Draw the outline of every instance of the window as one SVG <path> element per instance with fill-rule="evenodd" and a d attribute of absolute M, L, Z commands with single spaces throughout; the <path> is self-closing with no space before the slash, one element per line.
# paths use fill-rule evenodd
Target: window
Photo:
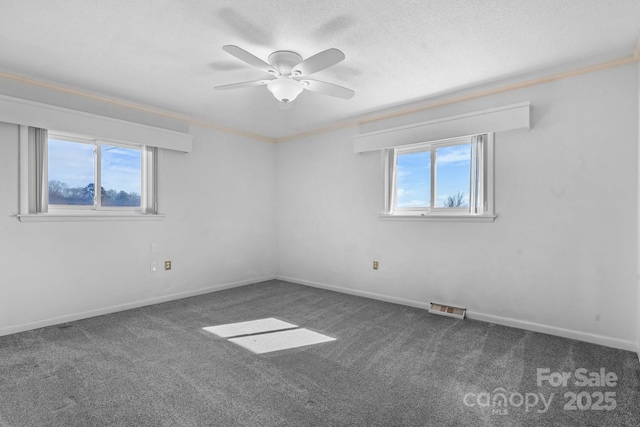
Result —
<path fill-rule="evenodd" d="M 24 126 L 24 148 L 21 141 L 21 159 L 23 154 L 25 175 L 21 180 L 21 221 L 52 220 L 72 219 L 76 220 L 109 219 L 161 219 L 162 215 L 157 215 L 157 162 L 158 150 L 154 147 L 100 139 Z"/>
<path fill-rule="evenodd" d="M 128 146 L 55 134 L 50 132 L 48 139 L 48 203 L 51 210 L 59 207 L 72 208 L 111 209 L 126 209 L 139 210 L 141 206 L 142 172 L 142 147 Z"/>
<path fill-rule="evenodd" d="M 397 216 L 435 217 L 450 216 L 493 216 L 492 197 L 492 162 L 493 134 L 457 138 L 402 146 L 387 150 L 386 197 L 386 216 Z"/>

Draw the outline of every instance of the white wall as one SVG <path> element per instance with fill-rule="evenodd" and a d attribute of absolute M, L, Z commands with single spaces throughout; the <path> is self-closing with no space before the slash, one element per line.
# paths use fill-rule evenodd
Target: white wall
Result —
<path fill-rule="evenodd" d="M 158 222 L 70 222 L 21 223 L 15 216 L 18 210 L 18 126 L 0 122 L 0 335 L 169 299 L 272 278 L 275 274 L 275 145 L 198 127 L 193 128 L 194 144 L 191 154 L 163 151 L 160 164 L 160 205 L 167 218 Z M 150 262 L 157 261 L 160 266 L 165 259 L 173 262 L 172 270 L 151 273 Z M 151 243 L 157 244 L 157 253 L 151 253 Z"/>
<path fill-rule="evenodd" d="M 421 306 L 434 301 L 467 307 L 471 317 L 633 350 L 637 349 L 638 181 L 638 97 L 637 64 L 547 83 L 366 125 L 366 131 L 486 109 L 524 101 L 532 101 L 532 130 L 497 133 L 495 155 L 495 206 L 498 217 L 494 223 L 410 222 L 381 220 L 383 181 L 380 153 L 353 154 L 351 137 L 360 130 L 353 128 L 282 143 L 277 145 L 278 247 L 278 275 L 292 281 Z M 380 270 L 372 271 L 372 260 L 380 261 Z"/>
<path fill-rule="evenodd" d="M 493 224 L 381 221 L 383 177 L 379 153 L 353 154 L 351 137 L 360 130 L 352 128 L 274 145 L 203 128 L 194 127 L 194 152 L 187 154 L 166 152 L 161 163 L 161 202 L 167 218 L 160 222 L 21 223 L 15 218 L 18 208 L 18 126 L 0 124 L 0 335 L 79 318 L 274 277 L 421 306 L 433 300 L 468 307 L 472 317 L 628 349 L 637 349 L 640 342 L 639 235 L 638 224 L 639 94 L 637 65 L 629 65 L 364 125 L 364 131 L 475 111 L 523 101 L 533 102 L 533 129 L 496 135 L 496 220 Z M 85 110 L 160 126 L 164 121 L 156 117 L 101 107 L 92 101 Z M 150 261 L 173 260 L 173 271 L 150 273 Z M 58 104 L 78 109 L 87 103 L 65 96 Z M 32 91 L 26 98 L 44 102 L 55 102 L 55 93 L 40 97 Z M 181 123 L 167 123 L 169 129 L 184 130 Z M 380 260 L 380 270 L 372 271 L 372 260 Z M 151 242 L 158 245 L 158 254 L 149 253 Z M 18 96 L 21 92 L 14 87 L 9 95 Z"/>
<path fill-rule="evenodd" d="M 637 310 L 636 314 L 637 320 L 637 353 L 640 360 L 640 258 L 639 258 L 638 263 L 638 273 L 637 277 L 638 281 L 637 298 Z M 640 65 L 637 68 L 638 101 L 639 105 L 638 110 L 638 128 L 639 126 L 638 135 L 638 143 L 640 148 Z M 638 198 L 639 213 L 638 222 L 639 220 L 638 233 L 638 255 L 640 256 L 640 194 Z M 639 150 L 639 156 L 638 161 L 639 169 L 638 173 L 639 185 L 640 188 L 640 149 Z"/>

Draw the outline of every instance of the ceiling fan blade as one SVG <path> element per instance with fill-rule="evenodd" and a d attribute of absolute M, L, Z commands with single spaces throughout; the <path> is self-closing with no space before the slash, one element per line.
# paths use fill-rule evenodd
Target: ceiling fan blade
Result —
<path fill-rule="evenodd" d="M 310 57 L 296 65 L 292 70 L 292 74 L 295 76 L 304 76 L 309 75 L 327 68 L 345 59 L 344 53 L 339 50 L 334 48 L 330 48 Z"/>
<path fill-rule="evenodd" d="M 234 45 L 223 45 L 223 50 L 239 59 L 248 64 L 254 67 L 271 74 L 277 74 L 278 72 L 271 65 L 250 53 Z"/>
<path fill-rule="evenodd" d="M 217 86 L 213 89 L 221 90 L 224 90 L 241 88 L 255 86 L 259 86 L 268 84 L 273 79 L 264 79 L 266 80 L 261 80 L 245 82 L 238 83 L 219 86 Z"/>
<path fill-rule="evenodd" d="M 340 98 L 347 99 L 351 98 L 356 94 L 353 90 L 337 85 L 321 81 L 306 79 L 304 79 L 299 81 L 301 81 L 305 89 L 319 93 Z"/>

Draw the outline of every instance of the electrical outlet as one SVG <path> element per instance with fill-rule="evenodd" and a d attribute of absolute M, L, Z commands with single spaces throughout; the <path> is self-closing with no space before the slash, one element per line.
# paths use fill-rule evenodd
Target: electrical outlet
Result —
<path fill-rule="evenodd" d="M 151 272 L 156 272 L 158 271 L 158 267 L 156 262 L 151 262 L 151 265 L 150 266 Z"/>
<path fill-rule="evenodd" d="M 377 261 L 373 261 L 373 268 L 374 270 L 378 270 L 379 264 L 379 262 Z"/>
<path fill-rule="evenodd" d="M 171 262 L 172 261 L 165 261 L 164 264 L 164 269 L 167 270 L 171 270 L 172 267 Z"/>

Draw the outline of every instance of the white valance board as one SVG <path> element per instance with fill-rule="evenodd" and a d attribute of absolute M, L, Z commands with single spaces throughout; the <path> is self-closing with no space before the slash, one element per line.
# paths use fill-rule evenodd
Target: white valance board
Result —
<path fill-rule="evenodd" d="M 120 142 L 131 143 L 185 152 L 192 152 L 193 136 L 188 134 L 94 114 L 7 96 L 0 95 L 0 121 L 17 124 L 83 135 Z"/>
<path fill-rule="evenodd" d="M 360 134 L 353 138 L 354 152 L 359 153 L 380 150 L 412 144 L 480 134 L 505 131 L 525 128 L 530 129 L 530 113 L 531 105 L 529 101 L 521 103 L 439 119 L 398 127 Z"/>

